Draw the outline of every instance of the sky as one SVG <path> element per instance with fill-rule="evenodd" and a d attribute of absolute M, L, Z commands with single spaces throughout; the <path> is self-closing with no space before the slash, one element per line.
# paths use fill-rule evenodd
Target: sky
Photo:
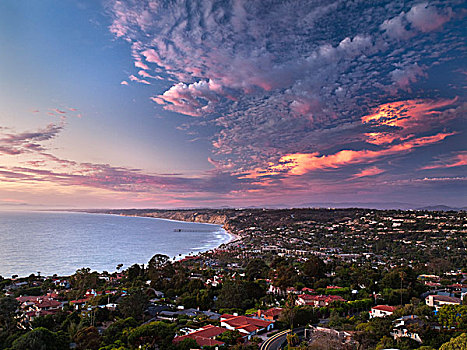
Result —
<path fill-rule="evenodd" d="M 0 210 L 32 208 L 189 208 L 202 207 L 295 206 L 317 203 L 409 203 L 422 206 L 429 205 L 467 206 L 466 89 L 467 69 L 466 58 L 467 6 L 463 0 L 424 1 L 312 0 L 295 1 L 123 0 L 15 1 L 0 1 Z"/>

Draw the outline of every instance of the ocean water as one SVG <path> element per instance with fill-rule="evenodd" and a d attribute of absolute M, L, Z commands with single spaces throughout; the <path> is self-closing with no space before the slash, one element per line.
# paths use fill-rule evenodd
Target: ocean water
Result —
<path fill-rule="evenodd" d="M 97 271 L 115 271 L 118 264 L 123 264 L 123 270 L 135 263 L 146 264 L 154 254 L 165 254 L 172 258 L 179 258 L 185 255 L 208 250 L 228 241 L 230 238 L 229 234 L 218 225 L 172 221 L 162 219 L 118 216 L 114 215 L 59 212 L 0 212 L 0 275 L 6 277 L 14 275 L 25 276 L 39 272 L 43 275 L 71 275 L 79 268 L 87 267 Z"/>

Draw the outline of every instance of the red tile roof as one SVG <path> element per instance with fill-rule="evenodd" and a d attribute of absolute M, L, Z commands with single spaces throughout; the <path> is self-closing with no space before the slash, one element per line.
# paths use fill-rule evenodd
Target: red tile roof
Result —
<path fill-rule="evenodd" d="M 282 308 L 270 308 L 270 309 L 262 311 L 261 310 L 261 315 L 268 316 L 268 317 L 272 317 L 279 316 L 282 312 Z"/>
<path fill-rule="evenodd" d="M 227 331 L 228 330 L 224 328 L 211 325 L 206 325 L 206 326 L 190 334 L 192 334 L 198 336 L 207 338 L 211 338 L 223 333 Z"/>
<path fill-rule="evenodd" d="M 35 305 L 39 308 L 41 309 L 46 308 L 56 308 L 60 306 L 61 304 L 60 302 L 55 300 L 50 299 L 48 300 L 39 300 L 35 302 Z"/>
<path fill-rule="evenodd" d="M 384 311 L 389 312 L 393 312 L 398 308 L 394 306 L 382 305 L 378 305 L 373 307 L 372 308 L 372 309 Z"/>
<path fill-rule="evenodd" d="M 247 325 L 252 325 L 256 326 L 260 328 L 265 328 L 272 324 L 273 322 L 257 319 L 244 316 L 232 316 L 234 317 L 222 320 L 220 322 L 224 322 L 235 328 L 240 327 Z"/>
<path fill-rule="evenodd" d="M 211 325 L 208 325 L 196 331 L 189 334 L 177 337 L 174 340 L 174 342 L 178 342 L 182 341 L 187 338 L 190 338 L 195 340 L 199 346 L 204 346 L 223 345 L 224 343 L 216 340 L 212 338 L 227 331 L 227 329 Z"/>
<path fill-rule="evenodd" d="M 256 331 L 261 328 L 254 325 L 248 324 L 250 325 L 245 325 L 237 327 L 235 328 L 240 331 L 240 330 L 244 330 L 249 333 L 255 332 Z"/>

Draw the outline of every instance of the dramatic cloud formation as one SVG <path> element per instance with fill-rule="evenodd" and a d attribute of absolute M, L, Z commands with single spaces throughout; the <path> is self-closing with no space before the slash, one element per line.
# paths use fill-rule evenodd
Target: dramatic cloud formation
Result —
<path fill-rule="evenodd" d="M 327 2 L 312 1 L 273 3 L 240 1 L 215 3 L 207 1 L 171 2 L 135 1 L 123 2 L 109 2 L 109 8 L 114 17 L 110 31 L 131 43 L 136 66 L 146 61 L 146 70 L 164 71 L 168 78 L 178 80 L 172 87 L 151 99 L 167 110 L 191 116 L 204 117 L 222 129 L 213 141 L 219 161 L 236 162 L 241 168 L 261 160 L 266 164 L 278 156 L 296 151 L 314 151 L 323 129 L 340 130 L 391 95 L 412 92 L 412 85 L 422 79 L 427 79 L 430 68 L 438 64 L 437 58 L 457 49 L 461 33 L 454 29 L 447 35 L 441 31 L 447 24 L 456 20 L 453 9 L 462 5 L 459 0 L 440 3 L 394 2 L 374 6 L 363 1 L 350 3 L 342 1 Z M 341 30 L 336 30 L 336 22 Z"/>
<path fill-rule="evenodd" d="M 145 204 L 155 200 L 173 205 L 226 203 L 257 204 L 283 202 L 290 204 L 328 196 L 348 201 L 360 196 L 412 196 L 423 201 L 435 201 L 441 192 L 455 201 L 461 201 L 453 186 L 466 182 L 461 173 L 465 161 L 465 116 L 467 112 L 465 89 L 465 2 L 461 0 L 386 0 L 371 2 L 365 0 L 231 1 L 191 0 L 104 0 L 105 15 L 102 19 L 107 41 L 110 32 L 122 57 L 105 57 L 105 64 L 115 65 L 121 73 L 92 70 L 92 80 L 115 85 L 83 86 L 93 92 L 84 97 L 76 92 L 76 99 L 89 100 L 88 112 L 100 107 L 94 114 L 96 121 L 106 119 L 101 130 L 94 130 L 91 122 L 72 125 L 70 116 L 79 116 L 75 100 L 33 113 L 38 119 L 44 114 L 54 122 L 32 132 L 17 132 L 12 128 L 0 128 L 0 181 L 10 184 L 50 184 L 64 189 L 81 188 Z M 91 131 L 104 151 L 99 154 L 66 151 L 58 141 L 68 137 L 77 145 L 73 127 L 83 133 Z M 120 160 L 119 155 L 126 152 L 126 164 Z M 113 129 L 115 121 L 120 127 L 121 134 Z M 17 130 L 28 130 L 23 123 Z M 144 148 L 151 150 L 144 156 Z"/>

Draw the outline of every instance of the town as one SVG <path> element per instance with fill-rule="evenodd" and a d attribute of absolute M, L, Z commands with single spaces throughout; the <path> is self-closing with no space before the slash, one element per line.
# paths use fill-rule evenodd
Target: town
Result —
<path fill-rule="evenodd" d="M 317 349 L 396 349 L 443 350 L 467 348 L 467 223 L 464 211 L 417 211 L 349 209 L 237 209 L 149 210 L 115 210 L 99 211 L 110 214 L 145 216 L 221 224 L 236 238 L 212 251 L 177 259 L 156 253 L 146 265 L 116 266 L 114 271 L 95 272 L 84 266 L 71 276 L 42 276 L 38 273 L 27 276 L 3 276 L 0 280 L 0 349 L 39 349 L 38 344 L 46 344 L 46 349 L 111 350 L 142 349 Z"/>

